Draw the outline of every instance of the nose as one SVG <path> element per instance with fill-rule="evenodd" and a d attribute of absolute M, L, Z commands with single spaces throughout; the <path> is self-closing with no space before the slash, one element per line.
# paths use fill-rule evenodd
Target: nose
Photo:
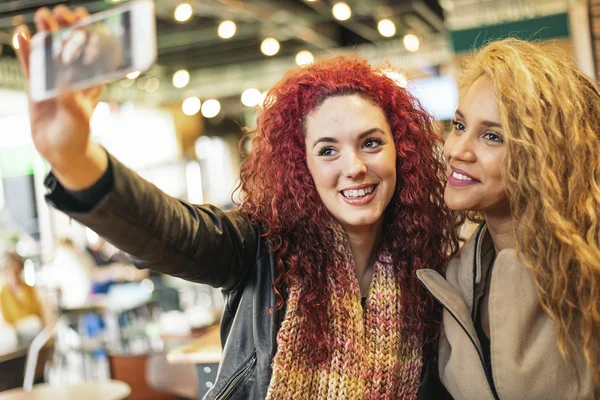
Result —
<path fill-rule="evenodd" d="M 353 178 L 365 174 L 367 171 L 367 167 L 365 162 L 361 158 L 361 157 L 354 152 L 352 152 L 347 154 L 345 158 L 343 168 L 344 168 L 343 173 L 345 177 Z"/>
<path fill-rule="evenodd" d="M 444 157 L 446 161 L 455 160 L 467 162 L 472 162 L 476 160 L 476 156 L 474 150 L 471 135 L 469 135 L 465 132 L 459 135 L 451 132 L 444 145 Z"/>

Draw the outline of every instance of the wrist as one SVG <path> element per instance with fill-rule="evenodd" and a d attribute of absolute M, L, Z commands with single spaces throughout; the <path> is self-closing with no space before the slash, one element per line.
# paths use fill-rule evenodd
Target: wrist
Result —
<path fill-rule="evenodd" d="M 75 191 L 85 189 L 90 187 L 99 180 L 106 170 L 108 165 L 108 157 L 106 151 L 98 144 L 90 141 L 85 151 L 80 154 L 80 155 L 61 160 L 56 160 L 52 162 L 53 172 L 57 179 L 66 189 Z"/>

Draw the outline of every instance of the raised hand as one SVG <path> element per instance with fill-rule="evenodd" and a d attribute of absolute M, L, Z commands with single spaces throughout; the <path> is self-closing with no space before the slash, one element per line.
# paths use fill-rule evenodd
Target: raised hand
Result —
<path fill-rule="evenodd" d="M 25 80 L 29 101 L 30 123 L 34 145 L 41 155 L 52 165 L 54 173 L 65 187 L 76 190 L 90 186 L 98 180 L 107 167 L 107 157 L 105 151 L 97 144 L 90 140 L 90 118 L 104 88 L 100 86 L 77 92 L 61 93 L 58 97 L 38 102 L 32 101 L 29 95 L 29 67 L 31 46 L 30 33 L 26 26 L 18 26 L 17 31 L 17 39 L 19 43 L 17 54 Z M 60 4 L 51 11 L 47 8 L 41 8 L 33 15 L 37 33 L 52 31 L 74 24 L 90 16 L 84 8 L 78 8 L 73 11 Z"/>

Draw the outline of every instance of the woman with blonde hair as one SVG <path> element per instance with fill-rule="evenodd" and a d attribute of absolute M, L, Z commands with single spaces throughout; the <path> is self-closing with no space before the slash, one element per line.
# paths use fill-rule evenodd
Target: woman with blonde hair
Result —
<path fill-rule="evenodd" d="M 461 101 L 444 148 L 449 177 L 445 192 L 445 202 L 452 209 L 482 223 L 471 239 L 447 267 L 446 278 L 431 270 L 416 271 L 420 280 L 443 305 L 443 332 L 439 348 L 440 379 L 455 399 L 500 399 L 598 399 L 600 384 L 600 227 L 598 223 L 600 216 L 600 96 L 599 87 L 575 67 L 571 60 L 552 45 L 541 45 L 510 38 L 488 44 L 471 60 L 460 81 Z"/>

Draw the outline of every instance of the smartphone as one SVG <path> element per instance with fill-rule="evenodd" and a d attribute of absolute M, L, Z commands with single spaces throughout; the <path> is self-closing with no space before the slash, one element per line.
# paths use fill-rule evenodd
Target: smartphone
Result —
<path fill-rule="evenodd" d="M 138 0 L 92 15 L 81 23 L 51 32 L 42 32 L 32 36 L 30 58 L 30 96 L 35 101 L 45 100 L 56 96 L 61 93 L 81 90 L 101 84 L 125 78 L 127 74 L 136 71 L 142 72 L 148 70 L 156 59 L 156 33 L 153 0 Z"/>

